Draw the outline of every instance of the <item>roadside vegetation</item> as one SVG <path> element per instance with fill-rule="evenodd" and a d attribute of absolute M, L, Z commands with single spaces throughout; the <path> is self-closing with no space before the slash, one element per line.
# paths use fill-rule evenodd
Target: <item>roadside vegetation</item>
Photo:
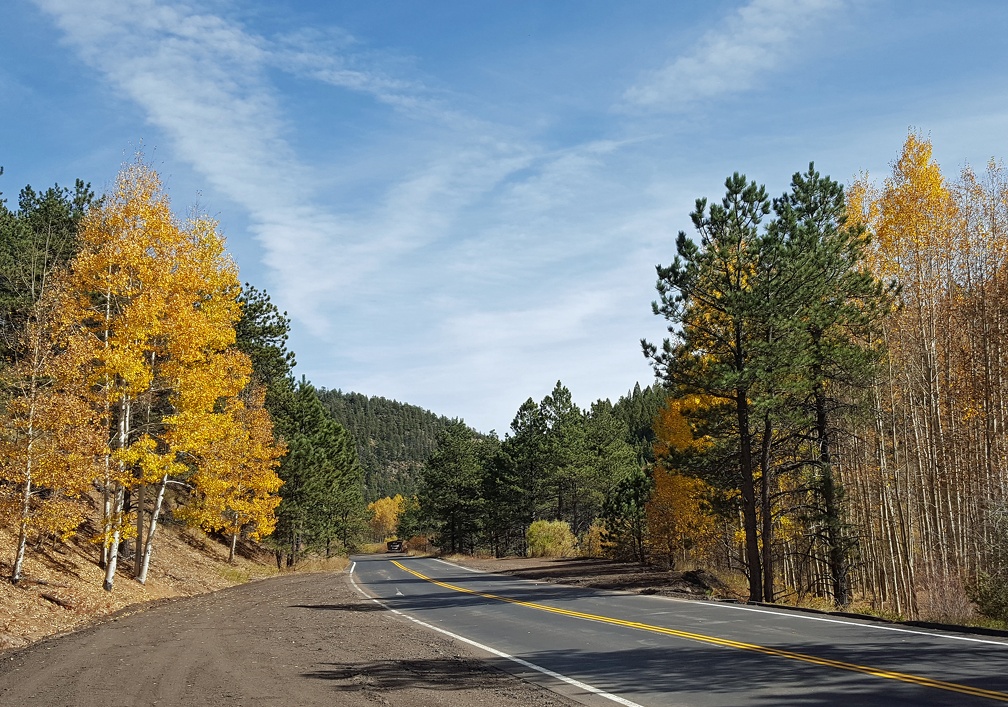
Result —
<path fill-rule="evenodd" d="M 0 202 L 0 541 L 6 541 L 3 568 L 15 586 L 44 586 L 43 565 L 96 582 L 109 593 L 122 574 L 141 586 L 160 572 L 185 577 L 184 561 L 162 553 L 163 528 L 218 537 L 235 563 L 242 547 L 266 547 L 276 571 L 339 563 L 347 553 L 402 538 L 415 551 L 495 557 L 605 557 L 663 571 L 700 572 L 743 599 L 870 611 L 882 616 L 964 623 L 1008 621 L 1008 432 L 1008 179 L 1000 162 L 947 179 L 933 159 L 930 141 L 912 132 L 883 182 L 864 176 L 845 187 L 808 165 L 776 199 L 742 173 L 727 177 L 723 196 L 700 199 L 658 275 L 653 312 L 668 323 L 668 339 L 640 344 L 656 375 L 654 384 L 581 408 L 561 380 L 542 400 L 526 399 L 502 437 L 397 401 L 317 388 L 294 375 L 294 354 L 285 347 L 291 323 L 263 291 L 241 281 L 212 219 L 176 218 L 157 174 L 140 159 L 124 168 L 112 192 L 97 198 L 83 181 L 72 189 L 22 190 L 15 208 Z M 97 569 L 85 572 L 58 559 L 70 551 Z"/>
<path fill-rule="evenodd" d="M 479 434 L 458 421 L 444 429 L 422 472 L 416 497 L 399 504 L 398 536 L 432 543 L 444 552 L 499 556 L 597 554 L 671 568 L 706 568 L 720 575 L 750 600 L 839 607 L 910 619 L 1001 624 L 1008 618 L 1006 516 L 1006 300 L 1008 289 L 1008 179 L 1001 163 L 992 160 L 982 175 L 965 166 L 955 181 L 943 176 L 927 139 L 911 132 L 887 179 L 879 184 L 865 175 L 846 188 L 810 167 L 794 174 L 790 189 L 775 199 L 741 173 L 728 177 L 721 199 L 697 199 L 692 233 L 680 232 L 669 265 L 659 265 L 654 313 L 668 321 L 669 338 L 659 343 L 641 342 L 659 381 L 654 387 L 580 409 L 560 381 L 548 397 L 523 403 L 504 439 Z"/>
<path fill-rule="evenodd" d="M 0 199 L 0 525 L 5 532 L 4 568 L 12 584 L 38 584 L 33 558 L 52 563 L 67 547 L 86 555 L 101 572 L 100 585 L 109 593 L 123 573 L 143 586 L 161 553 L 164 523 L 177 523 L 224 537 L 231 563 L 241 542 L 267 540 L 278 567 L 296 567 L 305 556 L 343 554 L 359 541 L 367 520 L 354 441 L 325 409 L 310 382 L 293 377 L 294 355 L 285 348 L 290 322 L 256 287 L 241 285 L 215 221 L 199 215 L 178 219 L 157 173 L 139 158 L 122 169 L 112 190 L 98 198 L 82 180 L 72 190 L 55 186 L 41 193 L 25 186 L 12 210 Z M 172 566 L 173 576 L 185 576 L 187 567 Z"/>

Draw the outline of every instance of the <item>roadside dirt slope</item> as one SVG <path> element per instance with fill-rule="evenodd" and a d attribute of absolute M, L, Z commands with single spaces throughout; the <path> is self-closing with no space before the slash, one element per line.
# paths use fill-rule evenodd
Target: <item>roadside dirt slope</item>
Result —
<path fill-rule="evenodd" d="M 167 598 L 202 594 L 273 573 L 270 555 L 254 545 L 245 545 L 235 564 L 227 564 L 227 546 L 204 535 L 202 531 L 168 523 L 159 528 L 147 583 L 142 586 L 131 578 L 131 562 L 121 561 L 112 594 L 102 589 L 104 571 L 97 566 L 99 547 L 81 537 L 69 543 L 58 542 L 28 549 L 22 580 L 16 587 L 8 583 L 15 542 L 8 528 L 0 528 L 0 650 L 21 647 L 45 637 L 78 629 L 124 609 Z"/>
<path fill-rule="evenodd" d="M 0 655 L 0 704 L 93 707 L 115 705 L 179 705 L 183 706 L 280 705 L 287 707 L 340 704 L 352 707 L 369 705 L 462 707 L 477 704 L 491 707 L 572 705 L 566 699 L 493 668 L 471 649 L 398 617 L 362 597 L 350 584 L 346 573 L 318 573 L 274 577 L 183 600 L 170 600 L 141 612 L 116 617 L 110 621 Z"/>

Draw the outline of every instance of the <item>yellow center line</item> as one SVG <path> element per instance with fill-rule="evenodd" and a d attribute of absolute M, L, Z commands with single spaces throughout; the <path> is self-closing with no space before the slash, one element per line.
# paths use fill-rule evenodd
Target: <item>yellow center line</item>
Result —
<path fill-rule="evenodd" d="M 437 580 L 409 568 L 394 559 L 393 564 L 404 571 L 426 581 L 453 591 L 560 615 L 682 638 L 708 644 L 748 651 L 776 657 L 865 674 L 887 679 L 1004 702 L 1008 702 L 1007 693 L 877 668 L 775 648 L 742 642 L 724 638 L 576 611 L 476 591 Z"/>

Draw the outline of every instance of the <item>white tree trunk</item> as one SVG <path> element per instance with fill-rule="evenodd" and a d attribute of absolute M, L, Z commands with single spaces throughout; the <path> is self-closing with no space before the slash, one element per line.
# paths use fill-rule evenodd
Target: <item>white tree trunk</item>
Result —
<path fill-rule="evenodd" d="M 136 574 L 136 578 L 141 584 L 145 583 L 150 563 L 152 552 L 153 542 L 164 498 L 168 480 L 168 475 L 165 473 L 159 485 L 150 521 L 148 527 L 146 540 L 144 544 L 143 554 L 139 572 Z"/>
<path fill-rule="evenodd" d="M 103 587 L 107 592 L 112 592 L 117 565 L 121 523 L 113 520 L 114 527 L 111 538 L 106 538 L 106 551 L 108 559 L 106 567 L 106 573 Z M 124 500 L 124 487 L 117 483 L 113 503 L 113 518 L 121 517 Z"/>

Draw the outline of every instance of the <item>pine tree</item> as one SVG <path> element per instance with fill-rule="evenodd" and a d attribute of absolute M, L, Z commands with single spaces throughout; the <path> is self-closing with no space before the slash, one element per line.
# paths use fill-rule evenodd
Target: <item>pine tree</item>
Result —
<path fill-rule="evenodd" d="M 453 553 L 472 551 L 482 526 L 484 500 L 481 492 L 483 484 L 483 459 L 476 434 L 460 420 L 453 420 L 439 436 L 437 449 L 424 466 L 419 497 L 422 512 L 430 521 L 436 533 L 435 543 L 444 551 Z"/>
<path fill-rule="evenodd" d="M 272 539 L 279 565 L 286 555 L 287 566 L 295 566 L 306 551 L 314 549 L 330 551 L 332 542 L 338 539 L 345 547 L 351 547 L 357 535 L 364 530 L 367 515 L 362 493 L 362 477 L 353 442 L 346 430 L 328 414 L 314 387 L 303 378 L 284 401 L 280 417 L 284 422 L 284 438 L 288 452 L 281 462 L 278 472 L 283 484 L 280 490 L 281 501 L 277 509 L 277 527 Z"/>
<path fill-rule="evenodd" d="M 774 304 L 779 329 L 785 333 L 774 358 L 788 362 L 786 373 L 792 378 L 789 394 L 778 396 L 785 406 L 803 411 L 815 443 L 815 474 L 812 481 L 817 500 L 813 517 L 825 544 L 834 600 L 841 607 L 850 600 L 849 564 L 855 541 L 846 526 L 843 492 L 833 468 L 837 445 L 833 440 L 839 416 L 852 410 L 853 391 L 866 386 L 873 380 L 881 353 L 879 346 L 882 322 L 892 304 L 896 286 L 883 284 L 867 268 L 869 241 L 865 227 L 848 219 L 843 186 L 817 172 L 811 163 L 806 174 L 794 173 L 790 191 L 774 202 L 775 220 L 770 228 L 784 248 L 784 271 L 791 285 L 786 302 Z"/>
<path fill-rule="evenodd" d="M 763 592 L 754 470 L 751 392 L 758 373 L 756 350 L 763 323 L 756 293 L 757 279 L 763 248 L 761 224 L 772 208 L 764 188 L 736 173 L 725 181 L 726 194 L 721 203 L 708 206 L 706 199 L 698 199 L 691 218 L 700 238 L 697 245 L 680 230 L 676 241 L 677 256 L 671 266 L 657 266 L 659 301 L 653 302 L 653 312 L 669 321 L 670 339 L 665 339 L 661 352 L 651 343 L 642 340 L 645 355 L 652 361 L 656 373 L 671 387 L 718 397 L 732 404 L 735 436 L 738 446 L 736 485 L 741 493 L 746 559 L 751 601 L 763 601 Z"/>

